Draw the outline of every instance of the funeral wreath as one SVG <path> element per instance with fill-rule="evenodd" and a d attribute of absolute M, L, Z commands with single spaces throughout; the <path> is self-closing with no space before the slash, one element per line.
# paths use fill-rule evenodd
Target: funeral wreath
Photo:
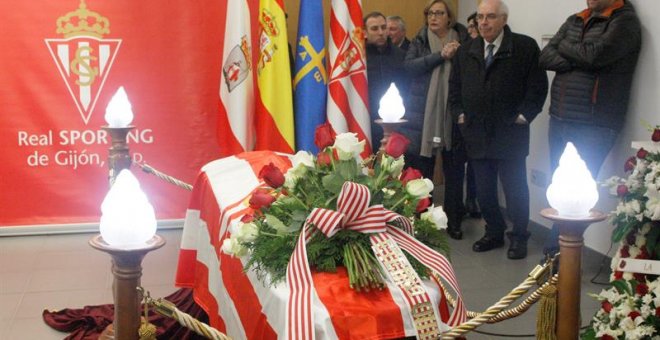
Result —
<path fill-rule="evenodd" d="M 304 225 L 311 226 L 306 247 L 309 268 L 316 271 L 335 272 L 340 265 L 346 268 L 351 288 L 358 290 L 378 289 L 384 286 L 383 272 L 371 248 L 368 234 L 345 228 L 340 229 L 329 237 L 318 229 L 322 227 L 308 221 L 313 211 L 336 211 L 343 202 L 341 196 L 346 195 L 347 183 L 359 184 L 361 188 L 367 188 L 368 207 L 379 207 L 379 212 L 391 215 L 396 214 L 399 218 L 388 220 L 389 225 L 404 230 L 434 250 L 447 255 L 449 250 L 445 231 L 448 219 L 441 207 L 432 206 L 430 198 L 434 183 L 423 177 L 420 171 L 409 167 L 404 170 L 404 153 L 409 142 L 403 135 L 393 133 L 389 139 L 384 153 L 363 160 L 364 141 L 359 141 L 354 133 L 335 134 L 327 122 L 316 130 L 315 143 L 321 151 L 316 155 L 301 150 L 291 158 L 292 166 L 284 173 L 271 163 L 261 169 L 259 176 L 265 183 L 253 192 L 249 201 L 252 212 L 230 226 L 231 237 L 224 240 L 222 251 L 233 256 L 245 257 L 245 270 L 253 269 L 260 279 L 271 284 L 282 281 L 286 276 L 288 266 Z M 407 253 L 407 258 L 420 277 L 429 277 L 425 266 Z M 348 212 L 343 212 L 341 220 L 346 220 Z M 356 202 L 344 202 L 349 208 Z M 364 228 L 369 222 L 367 218 L 362 223 Z"/>
<path fill-rule="evenodd" d="M 635 155 L 626 161 L 624 167 L 630 174 L 627 178 L 612 177 L 607 182 L 611 193 L 619 197 L 619 202 L 615 211 L 611 213 L 611 221 L 615 227 L 612 237 L 612 242 L 618 242 L 619 246 L 612 262 L 611 287 L 594 296 L 601 302 L 601 307 L 593 318 L 589 328 L 582 335 L 582 339 L 660 339 L 660 280 L 658 275 L 628 272 L 621 270 L 627 259 L 648 260 L 660 260 L 660 127 L 656 126 L 652 129 L 652 150 L 640 148 Z"/>

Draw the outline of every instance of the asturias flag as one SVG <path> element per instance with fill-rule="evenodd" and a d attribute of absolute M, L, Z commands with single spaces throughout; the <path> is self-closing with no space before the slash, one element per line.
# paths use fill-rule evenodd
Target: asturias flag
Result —
<path fill-rule="evenodd" d="M 294 129 L 290 63 L 289 59 L 286 20 L 283 0 L 260 0 L 258 17 L 259 25 L 259 36 L 260 54 L 257 66 L 257 79 L 259 94 L 256 104 L 256 115 L 255 124 L 257 133 L 256 150 L 269 150 L 293 153 L 295 145 L 294 140 Z"/>
<path fill-rule="evenodd" d="M 305 150 L 316 154 L 318 150 L 314 143 L 314 133 L 317 126 L 326 121 L 327 75 L 325 65 L 326 61 L 325 56 L 326 55 L 324 34 L 323 6 L 321 0 L 301 0 L 300 6 L 297 43 L 295 59 L 294 87 L 295 95 L 296 146 L 298 150 Z"/>

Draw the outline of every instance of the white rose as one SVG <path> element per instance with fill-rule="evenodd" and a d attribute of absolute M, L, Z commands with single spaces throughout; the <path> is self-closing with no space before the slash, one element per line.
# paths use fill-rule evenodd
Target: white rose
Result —
<path fill-rule="evenodd" d="M 398 178 L 402 171 L 405 164 L 404 157 L 402 156 L 396 159 L 395 159 L 390 156 L 384 154 L 382 158 L 381 165 L 382 171 L 389 173 L 393 177 Z"/>
<path fill-rule="evenodd" d="M 406 189 L 408 193 L 415 197 L 421 198 L 428 197 L 433 190 L 434 186 L 432 180 L 425 178 L 420 179 L 416 179 L 409 181 L 406 185 Z"/>
<path fill-rule="evenodd" d="M 237 239 L 241 242 L 251 242 L 255 240 L 258 235 L 258 228 L 256 224 L 252 223 L 243 223 L 238 229 L 238 231 L 236 235 Z"/>
<path fill-rule="evenodd" d="M 442 207 L 443 206 L 436 206 L 431 205 L 427 210 L 427 211 L 421 214 L 420 217 L 422 220 L 426 220 L 434 223 L 435 227 L 439 230 L 446 229 L 447 227 L 448 219 Z"/>
<path fill-rule="evenodd" d="M 338 156 L 340 160 L 349 160 L 355 158 L 360 160 L 360 154 L 364 151 L 365 141 L 358 141 L 357 134 L 353 133 L 343 133 L 336 136 L 334 145 L 333 146 L 337 151 Z"/>
<path fill-rule="evenodd" d="M 300 166 L 308 167 L 313 168 L 314 166 L 314 158 L 312 154 L 306 151 L 301 150 L 296 153 L 291 159 L 293 168 L 296 168 Z"/>
<path fill-rule="evenodd" d="M 224 240 L 221 249 L 224 253 L 230 255 L 239 257 L 243 256 L 247 254 L 247 249 L 241 245 L 239 241 L 236 238 L 232 237 Z"/>
<path fill-rule="evenodd" d="M 309 153 L 305 151 L 299 151 L 291 158 L 292 166 L 284 175 L 285 179 L 285 187 L 290 189 L 294 187 L 295 183 L 300 177 L 304 176 L 308 169 L 314 167 L 314 160 L 313 156 Z"/>

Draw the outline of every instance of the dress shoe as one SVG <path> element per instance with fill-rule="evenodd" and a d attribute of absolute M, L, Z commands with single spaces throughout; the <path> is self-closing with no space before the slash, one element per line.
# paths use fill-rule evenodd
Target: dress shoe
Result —
<path fill-rule="evenodd" d="M 461 230 L 457 228 L 448 228 L 447 231 L 448 235 L 453 239 L 457 240 L 461 240 L 463 238 L 463 234 Z"/>
<path fill-rule="evenodd" d="M 479 240 L 474 243 L 472 248 L 474 252 L 485 252 L 493 249 L 502 247 L 504 244 L 504 240 L 501 238 L 496 238 L 486 235 Z"/>
<path fill-rule="evenodd" d="M 522 239 L 512 238 L 510 246 L 507 253 L 507 257 L 510 259 L 524 259 L 527 255 L 527 239 Z"/>

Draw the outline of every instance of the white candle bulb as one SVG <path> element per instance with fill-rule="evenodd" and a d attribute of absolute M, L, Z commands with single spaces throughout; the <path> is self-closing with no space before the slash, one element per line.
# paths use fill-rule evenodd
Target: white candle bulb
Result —
<path fill-rule="evenodd" d="M 147 197 L 141 189 L 138 181 L 129 170 L 124 169 L 120 173 L 105 198 L 101 206 L 102 215 L 100 222 L 100 231 L 104 240 L 112 246 L 129 249 L 142 246 L 153 237 L 156 231 L 157 224 L 154 210 Z"/>
<path fill-rule="evenodd" d="M 403 116 L 405 112 L 405 108 L 403 104 L 403 101 L 395 84 L 391 82 L 390 86 L 383 97 L 381 99 L 379 103 L 379 108 L 378 113 L 381 118 L 384 122 L 396 122 L 400 120 Z"/>
<path fill-rule="evenodd" d="M 105 119 L 109 127 L 114 128 L 125 128 L 132 122 L 134 115 L 133 116 L 132 108 L 125 91 L 122 85 L 112 98 L 106 108 Z"/>
<path fill-rule="evenodd" d="M 560 159 L 559 164 L 552 177 L 552 184 L 547 188 L 546 196 L 551 207 L 557 210 L 559 216 L 574 218 L 589 217 L 589 211 L 594 207 L 598 200 L 598 195 L 597 186 L 588 169 L 585 162 L 581 159 L 576 149 L 573 144 L 569 142 L 566 147 Z"/>

